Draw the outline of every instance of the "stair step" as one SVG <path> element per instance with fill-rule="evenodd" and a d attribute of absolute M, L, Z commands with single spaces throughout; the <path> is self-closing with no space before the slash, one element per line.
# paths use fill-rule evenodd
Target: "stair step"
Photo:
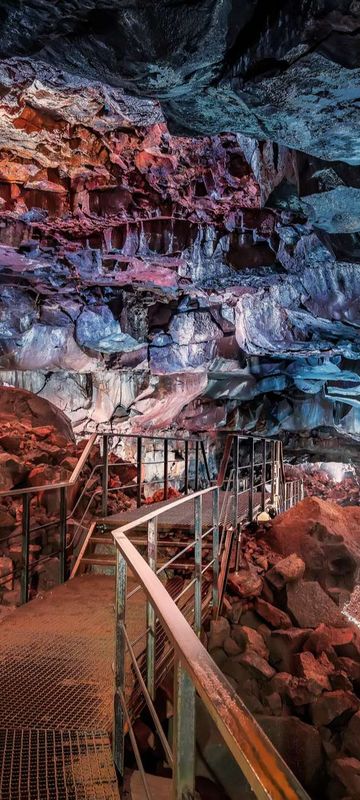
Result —
<path fill-rule="evenodd" d="M 112 556 L 99 554 L 98 555 L 94 554 L 95 555 L 84 556 L 81 561 L 81 565 L 112 566 L 116 566 L 116 558 Z"/>
<path fill-rule="evenodd" d="M 113 538 L 100 536 L 92 536 L 90 540 L 89 539 L 89 544 L 103 544 L 116 546 Z"/>

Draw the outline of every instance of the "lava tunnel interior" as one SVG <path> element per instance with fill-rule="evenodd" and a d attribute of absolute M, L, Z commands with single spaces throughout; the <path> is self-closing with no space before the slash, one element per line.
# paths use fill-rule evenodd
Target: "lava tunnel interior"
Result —
<path fill-rule="evenodd" d="M 275 761 L 266 774 L 290 768 L 287 789 L 270 787 L 254 755 L 248 769 L 224 747 L 215 718 L 197 687 L 195 732 L 197 755 L 191 781 L 177 762 L 171 772 L 151 713 L 132 701 L 132 730 L 119 745 L 106 716 L 77 724 L 78 719 L 29 715 L 24 708 L 8 718 L 8 699 L 0 700 L 0 800 L 44 800 L 171 797 L 175 800 L 247 800 L 255 795 L 270 800 L 360 800 L 360 301 L 360 2 L 356 0 L 99 0 L 0 0 L 0 623 L 4 633 L 0 664 L 43 664 L 46 655 L 32 652 L 26 625 L 40 645 L 46 634 L 36 633 L 36 610 L 44 599 L 44 629 L 55 630 L 65 607 L 59 642 L 71 626 L 70 600 L 59 583 L 78 587 L 77 607 L 86 607 L 86 585 L 99 600 L 82 624 L 95 648 L 102 634 L 91 635 L 92 612 L 100 628 L 112 627 L 100 610 L 102 593 L 112 599 L 116 560 L 112 530 L 153 508 L 160 513 L 136 547 L 152 570 L 207 522 L 212 532 L 214 562 L 205 570 L 210 549 L 196 539 L 194 553 L 163 573 L 173 602 L 181 583 L 180 608 L 188 621 L 188 588 L 194 584 L 194 628 L 212 663 L 251 727 L 256 719 L 269 739 L 260 740 Z M 176 727 L 176 698 L 168 686 L 177 670 L 170 662 L 159 678 L 149 678 L 149 664 L 167 662 L 155 631 L 162 618 L 147 606 L 154 643 L 146 644 L 147 690 L 175 747 L 185 733 Z M 44 731 L 44 753 L 54 741 L 52 779 L 33 783 L 31 763 L 42 761 L 36 731 Z M 96 779 L 86 761 L 90 745 L 97 754 L 102 731 L 107 775 Z M 74 730 L 86 738 L 75 753 L 82 769 L 58 777 L 59 746 L 67 766 L 75 754 Z M 28 766 L 12 766 L 20 729 L 27 732 Z M 0 667 L 0 684 L 17 694 L 10 666 Z M 204 596 L 210 571 L 215 587 L 217 562 L 220 578 L 209 603 Z M 136 749 L 143 759 L 149 787 L 142 787 Z M 84 661 L 77 671 L 96 684 L 96 675 Z M 161 521 L 166 503 L 175 502 L 174 518 Z M 72 677 L 63 673 L 56 684 L 58 694 Z M 29 677 L 23 692 L 31 702 L 34 686 Z M 188 517 L 189 497 L 195 493 L 193 524 Z M 102 672 L 100 649 L 91 662 Z"/>

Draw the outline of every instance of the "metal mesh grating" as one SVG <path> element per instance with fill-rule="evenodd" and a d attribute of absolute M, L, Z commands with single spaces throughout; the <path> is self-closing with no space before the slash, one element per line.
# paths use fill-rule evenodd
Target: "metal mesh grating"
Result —
<path fill-rule="evenodd" d="M 24 729 L 18 730 L 0 729 L 0 800 L 119 800 L 119 795 L 109 739 L 106 733 L 87 733 L 74 731 L 34 730 Z"/>
<path fill-rule="evenodd" d="M 7 642 L 2 644 L 0 661 L 1 679 L 0 706 L 0 719 L 3 727 L 24 728 L 99 730 L 110 730 L 112 721 L 112 689 L 111 652 L 107 666 L 108 675 L 104 675 L 104 650 L 109 644 L 95 634 L 90 647 L 88 637 L 44 634 L 37 632 L 36 637 L 23 635 L 22 641 Z"/>

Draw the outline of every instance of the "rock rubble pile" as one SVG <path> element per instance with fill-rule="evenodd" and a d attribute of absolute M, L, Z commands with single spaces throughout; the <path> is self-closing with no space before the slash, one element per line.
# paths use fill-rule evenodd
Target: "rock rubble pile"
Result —
<path fill-rule="evenodd" d="M 22 495 L 10 495 L 11 489 L 35 487 L 30 502 L 30 548 L 31 596 L 44 589 L 50 588 L 58 582 L 59 566 L 58 562 L 60 490 L 35 492 L 37 487 L 69 480 L 87 442 L 83 440 L 75 443 L 69 423 L 61 412 L 43 399 L 21 390 L 9 388 L 1 390 L 0 405 L 0 492 L 5 492 L 0 497 L 0 618 L 5 612 L 5 608 L 14 608 L 20 601 L 20 579 L 22 560 L 22 530 L 23 504 Z M 75 532 L 93 494 L 90 514 L 96 514 L 101 508 L 101 488 L 100 471 L 92 471 L 101 461 L 99 444 L 95 444 L 77 482 L 67 492 L 68 511 L 72 516 L 73 526 L 68 527 Z M 114 471 L 110 478 L 110 488 L 119 487 L 119 492 L 109 493 L 109 513 L 114 513 L 136 504 L 135 500 L 120 490 L 120 486 L 128 483 L 134 479 L 136 468 L 124 464 L 121 469 Z M 68 556 L 70 560 L 76 540 L 71 541 L 71 533 L 68 544 Z M 110 453 L 110 460 L 119 460 Z M 82 488 L 86 486 L 84 494 L 80 497 Z"/>
<path fill-rule="evenodd" d="M 210 623 L 207 639 L 209 652 L 313 799 L 333 800 L 358 799 L 360 795 L 360 632 L 341 611 L 356 581 L 356 569 L 351 573 L 335 566 L 330 553 L 341 546 L 359 566 L 360 508 L 341 509 L 324 501 L 307 498 L 295 508 L 258 530 L 255 536 L 244 534 L 241 569 L 231 573 L 221 618 Z"/>

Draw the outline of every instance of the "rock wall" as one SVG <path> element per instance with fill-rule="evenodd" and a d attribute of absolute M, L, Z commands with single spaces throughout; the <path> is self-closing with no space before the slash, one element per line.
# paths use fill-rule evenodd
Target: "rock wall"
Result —
<path fill-rule="evenodd" d="M 50 18 L 43 2 L 6 4 L 1 2 L 3 30 L 0 69 L 0 382 L 28 389 L 54 402 L 69 415 L 79 436 L 109 424 L 115 432 L 178 429 L 206 432 L 220 426 L 235 425 L 246 431 L 283 436 L 290 458 L 297 460 L 358 459 L 359 419 L 359 174 L 357 81 L 358 3 L 342 1 L 335 10 L 330 0 L 279 3 L 267 11 L 251 0 L 241 10 L 230 0 L 220 7 L 204 0 L 193 2 L 190 17 L 185 3 L 167 3 L 164 27 L 150 4 L 133 3 L 130 17 L 111 2 L 105 11 L 93 0 L 84 8 L 75 2 L 65 9 L 61 0 Z M 146 48 L 140 32 L 147 29 Z"/>

